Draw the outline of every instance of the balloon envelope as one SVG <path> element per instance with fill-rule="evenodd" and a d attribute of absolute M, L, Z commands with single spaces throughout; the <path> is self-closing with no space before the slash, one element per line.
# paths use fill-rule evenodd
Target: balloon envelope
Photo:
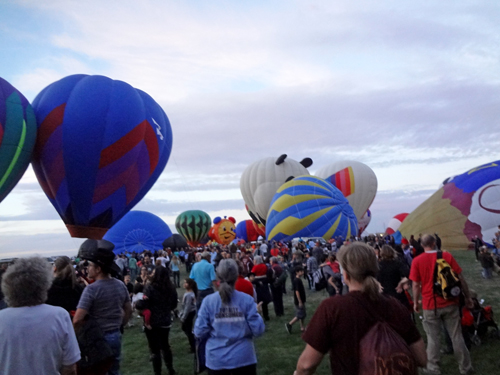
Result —
<path fill-rule="evenodd" d="M 367 210 L 366 212 L 358 222 L 358 235 L 360 235 L 365 231 L 371 220 L 371 214 L 370 210 Z"/>
<path fill-rule="evenodd" d="M 318 177 L 312 176 L 304 176 L 295 178 L 281 186 L 274 197 L 269 212 L 266 228 L 267 240 L 287 241 L 297 237 L 322 237 L 326 240 L 338 236 L 345 238 L 357 233 L 357 220 L 347 200 L 340 191 L 330 183 Z"/>
<path fill-rule="evenodd" d="M 265 225 L 271 202 L 278 188 L 291 176 L 295 177 L 310 174 L 307 170 L 301 163 L 286 157 L 277 165 L 277 158 L 273 157 L 269 157 L 257 161 L 246 168 L 241 177 L 240 182 L 240 189 L 249 213 L 253 220 L 258 223 Z"/>
<path fill-rule="evenodd" d="M 500 223 L 500 161 L 495 161 L 477 167 L 457 176 L 446 180 L 443 186 L 411 213 L 405 220 L 399 229 L 402 235 L 408 238 L 412 234 L 416 235 L 420 233 L 438 233 L 442 241 L 442 248 L 450 250 L 457 249 L 467 249 L 470 242 L 476 235 L 489 245 L 493 245 L 493 239 Z"/>
<path fill-rule="evenodd" d="M 349 160 L 344 160 L 332 163 L 318 170 L 316 176 L 323 178 L 331 183 L 340 190 L 347 199 L 353 209 L 358 220 L 360 220 L 372 203 L 376 195 L 378 183 L 376 175 L 370 167 L 360 162 Z"/>
<path fill-rule="evenodd" d="M 163 241 L 163 247 L 165 248 L 169 248 L 174 251 L 178 250 L 180 248 L 185 248 L 188 246 L 187 242 L 185 238 L 179 234 L 173 234 L 173 235 Z"/>
<path fill-rule="evenodd" d="M 225 218 L 216 217 L 213 221 L 214 223 L 209 232 L 209 237 L 214 241 L 220 244 L 227 245 L 231 243 L 236 237 L 236 232 L 235 219 L 231 217 Z"/>
<path fill-rule="evenodd" d="M 0 78 L 0 202 L 7 196 L 21 178 L 29 165 L 35 143 L 37 131 L 36 120 L 32 107 L 28 101 L 20 92 L 4 79 Z"/>
<path fill-rule="evenodd" d="M 246 220 L 238 223 L 236 227 L 236 237 L 243 240 L 247 242 L 256 241 L 259 235 L 261 235 L 257 232 L 256 227 L 257 229 L 257 224 L 252 221 L 254 220 Z"/>
<path fill-rule="evenodd" d="M 178 233 L 182 235 L 187 241 L 189 245 L 194 246 L 198 246 L 201 242 L 207 235 L 211 227 L 211 219 L 209 215 L 205 212 L 200 210 L 191 210 L 181 213 L 177 218 L 175 224 Z"/>
<path fill-rule="evenodd" d="M 394 234 L 399 228 L 400 226 L 409 214 L 407 213 L 402 213 L 395 216 L 389 221 L 388 226 L 386 229 L 385 234 L 390 235 Z"/>
<path fill-rule="evenodd" d="M 131 211 L 125 215 L 104 235 L 103 239 L 107 240 L 115 245 L 114 252 L 118 254 L 125 252 L 131 252 L 140 253 L 146 250 L 154 251 L 163 249 L 163 241 L 173 235 L 167 224 L 160 218 L 152 213 L 141 211 Z"/>
<path fill-rule="evenodd" d="M 106 231 L 142 199 L 156 181 L 167 163 L 172 148 L 172 133 L 168 118 L 159 105 L 147 94 L 121 81 L 115 81 L 103 76 L 71 75 L 48 86 L 35 98 L 33 105 L 38 125 L 38 135 L 33 158 L 33 167 L 41 187 L 65 223 L 72 237 L 101 238 Z"/>

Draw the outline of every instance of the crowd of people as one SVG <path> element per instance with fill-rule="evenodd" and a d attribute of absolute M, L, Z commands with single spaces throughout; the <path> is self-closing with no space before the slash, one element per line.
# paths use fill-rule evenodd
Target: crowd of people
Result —
<path fill-rule="evenodd" d="M 276 318 L 285 315 L 282 295 L 292 293 L 295 309 L 284 329 L 291 334 L 295 323 L 299 323 L 306 346 L 297 363 L 297 374 L 312 374 L 328 352 L 332 374 L 357 374 L 360 370 L 361 342 L 378 320 L 386 322 L 407 345 L 411 354 L 408 360 L 431 374 L 439 374 L 440 336 L 444 330 L 457 359 L 460 373 L 467 374 L 473 371 L 467 344 L 462 334 L 459 299 L 447 299 L 435 294 L 434 269 L 439 253 L 459 278 L 465 307 L 473 305 L 472 296 L 458 264 L 449 252 L 440 252 L 439 236 L 425 234 L 396 245 L 392 237 L 338 238 L 328 242 L 311 240 L 282 243 L 264 241 L 230 246 L 208 245 L 195 248 L 166 249 L 114 255 L 112 244 L 104 240 L 88 240 L 83 243 L 76 258 L 58 257 L 51 268 L 46 260 L 41 258 L 20 259 L 0 273 L 2 284 L 0 301 L 0 374 L 34 373 L 55 374 L 120 374 L 121 337 L 134 309 L 141 315 L 154 374 L 162 374 L 162 358 L 170 375 L 176 374 L 169 337 L 173 319 L 179 318 L 192 354 L 204 348 L 205 365 L 209 374 L 257 374 L 257 360 L 252 339 L 264 334 L 266 322 L 271 319 L 269 307 L 272 302 Z M 329 297 L 320 304 L 306 328 L 306 286 L 310 293 L 325 289 Z M 496 264 L 496 255 L 480 247 L 478 258 L 483 268 L 483 277 L 491 277 L 489 258 Z M 423 324 L 427 339 L 427 349 L 415 325 L 415 312 L 423 315 Z M 181 284 L 181 267 L 188 276 Z M 184 290 L 178 307 L 180 287 Z"/>

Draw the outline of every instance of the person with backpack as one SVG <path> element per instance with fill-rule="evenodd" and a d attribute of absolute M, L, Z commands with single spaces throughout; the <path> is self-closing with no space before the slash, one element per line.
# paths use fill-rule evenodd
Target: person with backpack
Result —
<path fill-rule="evenodd" d="M 426 374 L 440 374 L 439 362 L 440 358 L 440 337 L 443 323 L 450 336 L 454 352 L 458 362 L 460 374 L 468 374 L 473 372 L 470 355 L 463 338 L 459 308 L 459 295 L 462 291 L 467 306 L 474 307 L 466 281 L 461 274 L 462 269 L 450 253 L 437 250 L 435 238 L 429 234 L 424 234 L 421 239 L 421 243 L 424 249 L 424 253 L 413 259 L 410 275 L 410 279 L 413 283 L 413 290 L 414 312 L 420 313 L 419 299 L 422 299 L 423 319 L 423 326 L 427 336 L 427 358 Z"/>
<path fill-rule="evenodd" d="M 331 373 L 348 375 L 357 374 L 388 374 L 415 375 L 416 366 L 425 366 L 426 362 L 425 345 L 417 329 L 404 306 L 395 299 L 382 295 L 379 284 L 375 277 L 378 270 L 378 263 L 373 249 L 364 243 L 356 242 L 340 248 L 337 257 L 341 266 L 344 279 L 349 288 L 349 293 L 325 299 L 317 309 L 302 337 L 307 344 L 298 361 L 296 375 L 313 374 L 327 352 L 329 353 Z"/>

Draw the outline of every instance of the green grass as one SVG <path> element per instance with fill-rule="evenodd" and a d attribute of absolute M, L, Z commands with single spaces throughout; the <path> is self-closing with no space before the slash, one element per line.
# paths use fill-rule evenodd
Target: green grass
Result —
<path fill-rule="evenodd" d="M 284 296 L 285 312 L 285 317 L 275 318 L 271 303 L 270 310 L 271 321 L 267 323 L 266 333 L 255 341 L 258 361 L 257 372 L 262 375 L 289 375 L 293 374 L 297 361 L 305 345 L 300 336 L 298 323 L 294 326 L 292 335 L 288 334 L 283 325 L 293 317 L 293 301 L 291 292 Z M 147 342 L 144 334 L 141 330 L 141 320 L 134 318 L 135 326 L 126 329 L 123 341 L 123 354 L 122 369 L 124 375 L 153 374 L 152 366 L 149 360 L 149 352 Z M 499 285 L 500 277 L 496 275 L 492 280 L 485 280 L 480 276 L 481 266 L 475 261 L 474 252 L 456 251 L 453 254 L 464 271 L 464 275 L 471 288 L 478 292 L 479 298 L 485 299 L 485 305 L 492 305 L 494 312 L 500 312 L 500 290 Z M 473 347 L 471 353 L 474 366 L 478 375 L 489 375 L 500 374 L 499 362 L 500 340 L 489 339 L 484 341 L 480 347 Z M 193 355 L 188 353 L 188 345 L 187 338 L 180 328 L 180 322 L 175 320 L 171 330 L 170 343 L 173 351 L 174 367 L 180 375 L 188 375 L 193 374 Z M 325 291 L 308 293 L 307 300 L 307 314 L 306 323 L 308 322 L 319 303 L 328 296 Z M 442 374 L 450 375 L 458 373 L 458 366 L 453 356 L 447 355 L 442 358 Z M 330 374 L 328 357 L 326 355 L 316 373 L 322 375 Z M 425 341 L 425 334 L 417 316 L 417 323 Z M 183 295 L 183 290 L 178 288 L 179 298 Z M 290 289 L 290 281 L 286 289 Z M 163 372 L 167 373 L 165 366 Z"/>

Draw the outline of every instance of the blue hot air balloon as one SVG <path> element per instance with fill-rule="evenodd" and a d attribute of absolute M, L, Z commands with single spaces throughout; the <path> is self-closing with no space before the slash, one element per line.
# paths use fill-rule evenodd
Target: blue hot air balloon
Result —
<path fill-rule="evenodd" d="M 139 253 L 145 250 L 155 251 L 163 249 L 163 241 L 173 235 L 167 224 L 160 218 L 152 213 L 141 211 L 131 211 L 124 216 L 104 235 L 103 239 L 110 241 L 115 245 L 114 252 L 118 254 L 125 252 L 134 252 Z"/>
<path fill-rule="evenodd" d="M 28 166 L 31 159 L 33 149 L 35 144 L 37 128 L 35 117 L 33 110 L 27 99 L 15 88 L 2 78 L 0 78 L 0 202 L 7 196 L 21 178 Z"/>
<path fill-rule="evenodd" d="M 327 240 L 333 237 L 341 236 L 346 239 L 357 233 L 357 220 L 352 208 L 340 190 L 327 181 L 315 176 L 301 176 L 291 180 L 281 186 L 273 198 L 267 219 L 266 232 L 268 240 L 287 241 L 297 237 L 322 237 Z"/>
<path fill-rule="evenodd" d="M 72 237 L 101 239 L 105 232 L 142 199 L 156 181 L 167 163 L 172 147 L 172 133 L 169 121 L 163 110 L 149 95 L 121 81 L 112 80 L 102 76 L 73 75 L 64 78 L 46 87 L 35 99 L 33 104 L 38 126 L 38 135 L 33 157 L 33 167 L 41 187 L 65 223 Z"/>

